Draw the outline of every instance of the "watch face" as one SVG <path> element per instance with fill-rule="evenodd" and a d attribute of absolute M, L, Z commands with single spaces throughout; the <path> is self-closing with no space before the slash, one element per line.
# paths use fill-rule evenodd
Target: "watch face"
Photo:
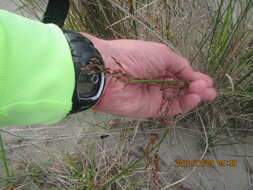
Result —
<path fill-rule="evenodd" d="M 97 95 L 100 86 L 101 74 L 102 73 L 94 74 L 90 74 L 86 71 L 81 71 L 81 72 L 78 79 L 77 86 L 78 94 L 80 99 L 85 99 L 93 97 Z"/>

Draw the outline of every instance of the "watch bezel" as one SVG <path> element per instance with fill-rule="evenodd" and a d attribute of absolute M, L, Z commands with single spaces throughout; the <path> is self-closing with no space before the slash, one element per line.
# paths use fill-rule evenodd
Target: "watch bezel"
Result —
<path fill-rule="evenodd" d="M 78 85 L 79 77 L 77 82 L 77 84 L 76 82 L 77 88 L 77 95 L 79 100 L 90 101 L 97 101 L 101 96 L 102 95 L 105 84 L 105 75 L 102 71 L 100 74 L 100 85 L 98 90 L 96 94 L 97 95 L 95 95 L 91 97 L 85 98 L 86 97 L 81 97 L 80 88 L 79 90 Z M 78 77 L 82 76 L 81 75 L 81 72 L 80 72 Z"/>

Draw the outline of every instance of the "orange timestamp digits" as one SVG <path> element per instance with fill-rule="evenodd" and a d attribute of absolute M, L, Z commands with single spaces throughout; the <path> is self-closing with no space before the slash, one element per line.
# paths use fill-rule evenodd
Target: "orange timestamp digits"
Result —
<path fill-rule="evenodd" d="M 176 167 L 214 167 L 216 162 L 216 164 L 219 167 L 237 167 L 237 160 L 217 160 L 217 162 L 213 161 L 215 160 L 175 160 L 176 164 Z"/>
<path fill-rule="evenodd" d="M 196 167 L 194 166 L 201 167 L 214 167 L 215 164 L 213 160 L 176 160 L 176 166 L 179 167 Z"/>
<path fill-rule="evenodd" d="M 218 160 L 217 163 L 218 167 L 237 167 L 237 160 Z"/>

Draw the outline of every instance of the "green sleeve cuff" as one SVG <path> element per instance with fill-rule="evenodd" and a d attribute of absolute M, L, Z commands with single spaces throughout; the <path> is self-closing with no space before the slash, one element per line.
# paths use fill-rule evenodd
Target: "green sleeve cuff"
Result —
<path fill-rule="evenodd" d="M 0 100 L 0 126 L 42 124 L 50 124 L 55 123 L 63 119 L 69 112 L 72 106 L 72 98 L 75 82 L 74 69 L 70 49 L 62 31 L 56 25 L 50 24 L 45 24 L 35 21 L 4 11 L 0 10 Z"/>

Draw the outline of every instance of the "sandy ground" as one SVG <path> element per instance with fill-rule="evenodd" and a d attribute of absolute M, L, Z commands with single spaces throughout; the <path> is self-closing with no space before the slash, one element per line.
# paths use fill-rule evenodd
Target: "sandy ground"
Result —
<path fill-rule="evenodd" d="M 52 157 L 44 152 L 45 148 L 48 152 L 61 154 L 64 153 L 74 153 L 78 150 L 86 150 L 92 144 L 96 144 L 96 146 L 101 147 L 101 152 L 108 152 L 114 154 L 117 146 L 119 137 L 122 133 L 120 125 L 111 125 L 112 121 L 112 116 L 96 112 L 88 111 L 81 114 L 68 118 L 57 125 L 53 126 L 39 126 L 15 127 L 3 128 L 11 134 L 3 133 L 9 156 L 13 162 L 20 160 L 25 160 L 28 162 L 44 163 Z M 252 158 L 236 157 L 232 155 L 253 155 L 253 149 L 252 145 L 239 145 L 235 144 L 215 148 L 213 152 L 207 153 L 203 160 L 210 160 L 214 162 L 215 167 L 200 167 L 186 180 L 182 183 L 184 188 L 188 188 L 191 190 L 199 190 L 203 189 L 208 190 L 240 190 L 253 189 L 251 185 L 251 175 L 247 170 L 248 163 L 252 163 Z M 173 182 L 174 179 L 179 180 L 190 173 L 193 167 L 177 167 L 177 160 L 199 160 L 204 149 L 204 147 L 198 151 L 198 145 L 202 137 L 201 136 L 198 129 L 194 126 L 183 127 L 181 126 L 173 126 L 165 141 L 160 148 L 159 155 L 161 159 L 160 163 L 163 172 L 169 172 L 166 180 L 168 184 Z M 154 126 L 143 131 L 135 125 L 128 126 L 137 133 L 130 137 L 129 142 L 127 146 L 129 151 L 134 152 L 137 158 L 142 155 L 140 148 L 145 146 L 153 134 L 156 133 L 162 136 L 164 131 Z M 235 167 L 225 166 L 218 165 L 219 160 L 225 160 L 225 162 L 233 160 L 237 162 Z M 100 136 L 104 134 L 109 134 L 108 138 L 101 140 Z M 177 187 L 172 189 L 185 190 Z M 231 140 L 227 140 L 228 144 L 231 143 Z M 253 140 L 248 137 L 247 141 Z M 24 139 L 17 138 L 17 136 L 21 137 Z"/>
<path fill-rule="evenodd" d="M 0 8 L 3 9 L 10 11 L 15 11 L 16 7 L 14 3 L 9 0 L 0 0 Z"/>
<path fill-rule="evenodd" d="M 117 125 L 115 128 L 108 130 L 110 127 L 108 123 L 112 118 L 112 116 L 95 112 L 89 111 L 77 116 L 73 116 L 54 126 L 40 126 L 14 127 L 4 128 L 7 132 L 21 136 L 27 140 L 22 142 L 16 137 L 7 133 L 3 133 L 4 138 L 7 145 L 7 149 L 12 161 L 18 159 L 24 155 L 32 156 L 31 158 L 40 160 L 45 158 L 40 158 L 40 151 L 30 143 L 39 145 L 45 143 L 50 143 L 47 148 L 51 151 L 63 151 L 74 152 L 73 147 L 76 147 L 80 140 L 85 141 L 86 144 L 90 142 L 101 142 L 99 136 L 104 133 L 111 135 L 104 141 L 104 150 L 112 151 L 112 145 L 118 134 Z M 218 159 L 227 161 L 232 160 L 237 160 L 237 167 L 221 167 L 216 165 L 214 168 L 210 167 L 205 167 L 199 168 L 183 183 L 185 187 L 193 190 L 200 189 L 221 190 L 225 189 L 230 190 L 240 190 L 253 189 L 251 182 L 252 175 L 247 170 L 247 163 L 253 163 L 251 158 L 234 157 L 230 155 L 253 155 L 253 145 L 235 145 L 222 146 L 214 150 L 215 153 L 208 153 L 204 159 L 213 160 L 216 164 Z M 187 175 L 193 168 L 189 167 L 184 168 L 176 167 L 176 160 L 199 160 L 202 152 L 197 149 L 197 145 L 202 138 L 194 126 L 189 125 L 187 128 L 179 126 L 174 126 L 171 131 L 170 135 L 160 149 L 160 154 L 162 161 L 162 170 L 170 170 L 174 172 L 168 182 L 173 182 L 172 178 L 177 173 L 176 178 L 177 180 Z M 135 137 L 134 142 L 129 145 L 133 151 L 138 152 L 138 146 L 146 142 L 148 136 L 144 135 L 140 132 Z M 14 12 L 16 8 L 9 0 L 0 0 L 0 8 Z M 97 125 L 102 123 L 102 128 Z M 94 128 L 93 124 L 98 126 Z M 93 133 L 97 134 L 92 136 Z M 179 187 L 174 189 L 180 189 Z"/>

